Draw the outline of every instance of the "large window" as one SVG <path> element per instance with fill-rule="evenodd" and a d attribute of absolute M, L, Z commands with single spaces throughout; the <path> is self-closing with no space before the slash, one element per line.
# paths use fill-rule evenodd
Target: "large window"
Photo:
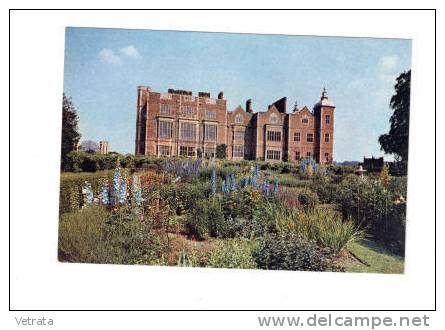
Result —
<path fill-rule="evenodd" d="M 308 158 L 312 158 L 310 157 L 312 156 L 310 151 L 309 150 L 306 154 L 307 159 Z"/>
<path fill-rule="evenodd" d="M 158 148 L 158 152 L 160 156 L 170 156 L 171 154 L 171 146 L 163 145 L 159 145 Z"/>
<path fill-rule="evenodd" d="M 281 141 L 281 132 L 277 131 L 267 131 L 267 140 L 270 141 Z"/>
<path fill-rule="evenodd" d="M 193 117 L 194 115 L 194 108 L 191 106 L 182 106 L 181 111 L 182 116 L 187 117 Z"/>
<path fill-rule="evenodd" d="M 205 124 L 204 127 L 205 141 L 216 141 L 217 137 L 217 127 L 218 126 L 214 125 Z"/>
<path fill-rule="evenodd" d="M 295 158 L 295 160 L 300 160 L 301 157 L 300 152 L 301 151 L 296 151 Z"/>
<path fill-rule="evenodd" d="M 242 145 L 234 145 L 233 148 L 233 157 L 244 157 L 244 146 Z"/>
<path fill-rule="evenodd" d="M 217 116 L 216 111 L 215 109 L 206 109 L 205 111 L 205 115 L 207 119 L 216 119 Z"/>
<path fill-rule="evenodd" d="M 197 124 L 193 123 L 183 122 L 179 125 L 181 126 L 180 133 L 180 138 L 184 140 L 196 140 L 197 134 Z"/>
<path fill-rule="evenodd" d="M 172 138 L 172 124 L 174 124 L 170 121 L 159 121 L 158 136 L 160 138 L 165 138 L 169 139 Z"/>
<path fill-rule="evenodd" d="M 235 131 L 233 132 L 234 136 L 234 140 L 237 141 L 243 141 L 244 139 L 244 131 Z"/>
<path fill-rule="evenodd" d="M 301 136 L 300 132 L 294 132 L 294 142 L 298 142 L 298 144 L 301 140 Z"/>
<path fill-rule="evenodd" d="M 326 115 L 325 118 L 325 122 L 326 124 L 330 124 L 330 115 Z"/>
<path fill-rule="evenodd" d="M 195 149 L 194 147 L 186 146 L 180 146 L 180 156 L 184 156 L 191 157 L 195 156 Z"/>
<path fill-rule="evenodd" d="M 307 142 L 309 143 L 313 143 L 314 141 L 314 134 L 312 133 L 307 133 Z"/>
<path fill-rule="evenodd" d="M 266 159 L 271 160 L 280 160 L 281 158 L 281 151 L 277 150 L 267 150 L 266 153 Z"/>
<path fill-rule="evenodd" d="M 330 137 L 329 133 L 325 133 L 325 141 L 326 143 L 330 142 Z"/>
<path fill-rule="evenodd" d="M 165 114 L 171 114 L 171 106 L 168 104 L 160 104 L 160 113 Z"/>

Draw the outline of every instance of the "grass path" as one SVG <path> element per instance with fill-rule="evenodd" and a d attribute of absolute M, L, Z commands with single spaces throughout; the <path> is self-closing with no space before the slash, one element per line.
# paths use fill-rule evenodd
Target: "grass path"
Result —
<path fill-rule="evenodd" d="M 392 254 L 374 242 L 367 240 L 361 240 L 361 241 L 351 244 L 349 251 L 362 262 L 356 260 L 352 261 L 350 258 L 344 265 L 346 272 L 363 272 L 374 273 L 397 274 L 403 274 L 404 270 L 404 259 L 403 257 Z"/>

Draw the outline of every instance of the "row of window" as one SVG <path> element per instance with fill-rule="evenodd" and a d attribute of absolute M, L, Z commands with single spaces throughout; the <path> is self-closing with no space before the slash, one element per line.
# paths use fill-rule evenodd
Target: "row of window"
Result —
<path fill-rule="evenodd" d="M 330 115 L 325 115 L 325 124 L 329 125 L 331 120 Z M 309 122 L 308 118 L 302 118 L 302 123 L 306 125 L 306 124 L 310 123 Z"/>
<path fill-rule="evenodd" d="M 181 156 L 194 157 L 196 154 L 196 148 L 192 146 L 180 146 L 179 149 L 179 155 Z M 171 156 L 172 154 L 172 148 L 171 146 L 163 145 L 159 145 L 158 148 L 158 154 L 161 156 Z M 206 148 L 204 151 L 204 157 L 209 158 L 214 158 L 216 153 L 216 149 L 214 148 Z"/>
<path fill-rule="evenodd" d="M 187 140 L 191 140 L 193 141 L 197 139 L 197 129 L 198 125 L 194 123 L 182 122 L 180 125 L 180 139 Z M 161 120 L 158 124 L 158 137 L 161 138 L 171 139 L 173 131 L 173 122 L 169 121 Z M 204 127 L 204 140 L 209 141 L 217 141 L 217 125 L 205 124 Z"/>
<path fill-rule="evenodd" d="M 195 108 L 191 106 L 182 106 L 181 109 L 181 115 L 185 117 L 194 117 L 196 114 L 196 108 Z M 216 109 L 204 109 L 206 119 L 216 119 L 217 115 Z M 163 114 L 171 114 L 172 112 L 172 106 L 168 104 L 160 104 L 160 113 Z"/>
<path fill-rule="evenodd" d="M 314 134 L 312 133 L 307 133 L 306 138 L 306 142 L 311 143 L 315 142 L 314 141 Z M 301 142 L 301 133 L 299 132 L 295 132 L 294 135 L 294 142 L 298 142 L 297 143 Z M 329 133 L 325 133 L 324 137 L 324 141 L 327 143 L 331 142 L 330 141 L 330 135 Z"/>
<path fill-rule="evenodd" d="M 182 156 L 194 157 L 196 155 L 196 151 L 195 147 L 189 146 L 180 146 L 179 151 L 179 155 Z M 281 160 L 281 150 L 266 150 L 266 160 Z M 238 158 L 243 158 L 245 154 L 244 145 L 234 145 L 232 156 Z M 160 145 L 158 147 L 158 154 L 161 156 L 172 156 L 172 146 Z M 206 148 L 203 155 L 207 158 L 211 158 L 215 157 L 216 148 Z M 301 160 L 302 156 L 300 151 L 295 151 L 295 160 Z M 309 151 L 307 151 L 305 157 L 310 158 L 314 155 Z M 329 153 L 324 153 L 324 155 L 326 162 L 329 162 Z"/>

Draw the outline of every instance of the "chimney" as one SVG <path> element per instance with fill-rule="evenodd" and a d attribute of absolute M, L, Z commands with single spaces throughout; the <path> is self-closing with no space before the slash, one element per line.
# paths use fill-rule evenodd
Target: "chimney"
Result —
<path fill-rule="evenodd" d="M 224 95 L 223 92 L 224 91 L 220 91 L 218 95 L 218 99 L 222 100 Z"/>
<path fill-rule="evenodd" d="M 249 98 L 246 102 L 246 112 L 251 113 L 253 113 L 252 104 L 252 100 L 250 99 Z"/>

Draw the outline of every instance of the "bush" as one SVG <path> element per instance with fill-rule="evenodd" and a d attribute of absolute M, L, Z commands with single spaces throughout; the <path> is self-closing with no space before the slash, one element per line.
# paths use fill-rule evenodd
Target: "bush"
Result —
<path fill-rule="evenodd" d="M 304 209 L 313 209 L 317 206 L 319 202 L 317 194 L 311 191 L 307 190 L 306 191 L 300 192 L 298 195 L 298 200 L 301 205 Z"/>
<path fill-rule="evenodd" d="M 335 197 L 337 193 L 338 188 L 337 184 L 332 183 L 332 182 L 329 177 L 324 176 L 320 176 L 322 177 L 318 177 L 313 181 L 312 188 L 314 190 L 318 197 L 322 204 L 323 203 L 330 203 L 334 202 Z"/>
<path fill-rule="evenodd" d="M 104 154 L 80 152 L 70 152 L 67 156 L 66 172 L 95 172 L 99 170 L 108 170 L 116 168 L 117 159 L 119 158 L 121 167 L 126 168 L 146 168 L 151 166 L 152 168 L 159 169 L 160 166 L 165 159 L 156 157 L 148 156 L 122 155 L 115 153 Z"/>
<path fill-rule="evenodd" d="M 151 221 L 141 221 L 135 218 L 117 216 L 111 217 L 111 214 L 105 208 L 98 206 L 83 209 L 76 213 L 65 214 L 61 216 L 59 224 L 59 236 L 58 257 L 59 261 L 73 262 L 92 263 L 134 264 L 137 263 L 150 264 L 155 262 L 164 251 L 166 247 L 164 242 L 151 230 Z"/>
<path fill-rule="evenodd" d="M 381 181 L 377 178 L 370 177 L 360 178 L 356 176 L 347 176 L 340 185 L 335 201 L 341 209 L 344 218 L 351 217 L 358 225 L 367 229 L 369 234 L 375 239 L 384 243 L 395 253 L 404 253 L 405 231 L 406 205 L 403 195 L 404 186 L 401 182 L 390 183 L 388 190 L 384 187 Z"/>
<path fill-rule="evenodd" d="M 164 185 L 160 187 L 159 193 L 162 204 L 167 205 L 172 209 L 175 210 L 178 215 L 180 215 L 190 210 L 195 209 L 197 204 L 199 200 L 206 199 L 210 192 L 210 183 L 194 182 L 196 183 L 184 183 Z"/>
<path fill-rule="evenodd" d="M 252 254 L 255 248 L 255 242 L 248 241 L 244 240 L 235 239 L 231 240 L 226 240 L 222 242 L 215 248 L 210 252 L 209 258 L 207 266 L 215 268 L 229 268 L 248 269 L 252 269 L 256 268 L 256 264 Z"/>
<path fill-rule="evenodd" d="M 329 265 L 329 261 L 326 254 L 321 251 L 314 242 L 309 241 L 293 233 L 282 233 L 280 234 L 272 234 L 265 237 L 260 240 L 258 248 L 254 253 L 254 258 L 258 268 L 276 270 L 299 270 L 322 271 L 328 269 Z"/>
<path fill-rule="evenodd" d="M 217 199 L 209 200 L 204 199 L 197 202 L 194 208 L 191 209 L 189 214 L 187 215 L 184 227 L 187 234 L 199 240 L 207 239 L 209 236 L 218 237 L 222 236 L 230 229 L 225 219 L 219 203 Z"/>
<path fill-rule="evenodd" d="M 225 144 L 218 144 L 216 148 L 216 158 L 221 159 L 225 159 L 227 156 L 227 145 Z"/>

